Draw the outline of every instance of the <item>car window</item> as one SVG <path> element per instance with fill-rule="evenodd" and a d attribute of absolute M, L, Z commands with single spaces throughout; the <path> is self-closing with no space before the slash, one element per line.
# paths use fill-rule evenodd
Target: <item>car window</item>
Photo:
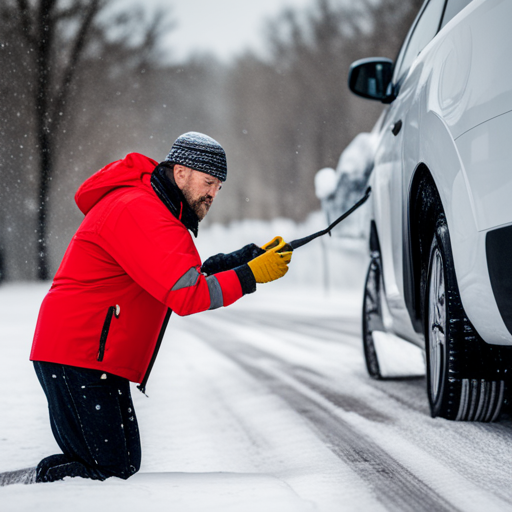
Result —
<path fill-rule="evenodd" d="M 473 0 L 448 0 L 443 18 L 442 24 L 442 28 L 455 16 Z"/>
<path fill-rule="evenodd" d="M 439 29 L 445 3 L 446 0 L 430 0 L 424 9 L 414 29 L 414 31 L 410 37 L 406 48 L 399 66 L 395 71 L 394 82 L 398 81 L 401 77 L 409 68 L 414 60 L 423 49 L 437 33 Z"/>

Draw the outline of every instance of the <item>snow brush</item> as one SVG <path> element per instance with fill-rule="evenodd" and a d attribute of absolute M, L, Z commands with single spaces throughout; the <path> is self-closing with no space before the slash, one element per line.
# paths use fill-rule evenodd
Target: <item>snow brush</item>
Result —
<path fill-rule="evenodd" d="M 315 239 L 328 233 L 330 234 L 331 230 L 342 221 L 353 213 L 357 209 L 366 202 L 370 195 L 371 191 L 371 187 L 368 187 L 364 196 L 347 211 L 341 215 L 325 229 L 312 234 L 303 238 L 297 239 L 286 244 L 279 252 L 293 251 L 294 250 L 305 245 Z M 279 244 L 279 240 L 270 245 L 265 247 L 266 251 Z"/>

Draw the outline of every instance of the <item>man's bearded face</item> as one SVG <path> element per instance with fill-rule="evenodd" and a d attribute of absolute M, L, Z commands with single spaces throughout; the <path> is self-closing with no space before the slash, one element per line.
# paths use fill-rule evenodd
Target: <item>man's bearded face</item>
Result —
<path fill-rule="evenodd" d="M 178 176 L 175 175 L 175 179 L 183 194 L 188 204 L 195 213 L 200 221 L 204 219 L 210 208 L 218 192 L 221 188 L 222 184 L 220 180 L 208 174 L 191 169 L 185 168 L 188 172 L 184 174 L 180 185 Z"/>

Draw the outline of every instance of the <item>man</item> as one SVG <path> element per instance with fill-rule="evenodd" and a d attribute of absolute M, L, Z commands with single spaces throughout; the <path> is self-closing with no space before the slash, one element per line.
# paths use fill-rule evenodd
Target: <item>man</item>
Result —
<path fill-rule="evenodd" d="M 189 230 L 197 237 L 198 224 L 208 212 L 227 175 L 225 152 L 218 142 L 203 134 L 189 132 L 178 137 L 165 161 L 160 164 L 140 154 L 130 154 L 124 159 L 108 165 L 88 179 L 78 190 L 75 199 L 85 218 L 69 245 L 51 288 L 41 306 L 31 353 L 36 373 L 48 400 L 51 428 L 62 453 L 45 458 L 34 468 L 0 475 L 0 483 L 56 481 L 70 475 L 102 480 L 114 476 L 126 479 L 139 470 L 141 458 L 139 433 L 128 381 L 137 382 L 143 393 L 171 312 L 185 315 L 229 305 L 256 289 L 256 284 L 278 279 L 287 272 L 292 252 L 281 252 L 285 243 L 279 236 L 262 248 L 251 244 L 229 255 L 217 254 L 202 265 Z"/>

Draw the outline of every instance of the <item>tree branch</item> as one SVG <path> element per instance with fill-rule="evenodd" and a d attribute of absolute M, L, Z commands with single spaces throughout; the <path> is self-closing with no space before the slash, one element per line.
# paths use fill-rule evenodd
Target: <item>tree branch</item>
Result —
<path fill-rule="evenodd" d="M 97 14 L 105 5 L 103 0 L 91 0 L 79 30 L 76 36 L 67 66 L 66 67 L 57 94 L 52 118 L 54 121 L 54 133 L 57 129 L 64 112 L 72 81 L 73 81 L 77 66 L 84 49 L 91 26 Z"/>
<path fill-rule="evenodd" d="M 159 39 L 160 39 L 165 29 L 166 30 L 172 30 L 176 27 L 176 23 L 173 21 L 169 21 L 168 14 L 162 9 L 158 9 L 154 14 L 153 18 L 145 30 L 143 40 L 140 46 L 142 53 L 141 63 L 144 63 L 153 52 Z"/>
<path fill-rule="evenodd" d="M 25 38 L 29 45 L 33 46 L 37 45 L 35 36 L 33 33 L 33 28 L 32 21 L 30 15 L 30 8 L 27 0 L 17 0 L 17 5 L 19 12 L 21 23 L 21 35 Z"/>

